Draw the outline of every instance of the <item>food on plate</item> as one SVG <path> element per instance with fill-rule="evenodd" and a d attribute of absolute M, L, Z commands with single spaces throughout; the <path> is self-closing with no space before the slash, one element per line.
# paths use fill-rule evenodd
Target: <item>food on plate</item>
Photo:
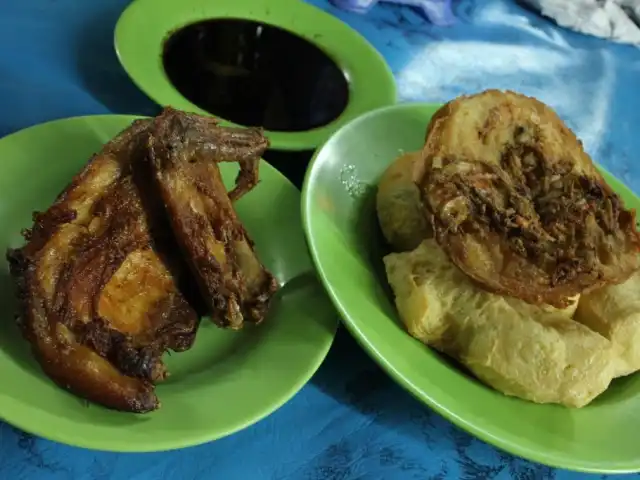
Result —
<path fill-rule="evenodd" d="M 635 213 L 625 208 L 620 198 L 607 184 L 575 135 L 551 109 L 538 100 L 515 93 L 489 90 L 476 95 L 460 97 L 443 106 L 435 115 L 429 127 L 423 153 L 426 165 L 419 182 L 425 207 L 430 218 L 436 241 L 458 267 L 485 289 L 522 299 L 530 303 L 564 307 L 574 295 L 626 280 L 639 268 L 640 238 L 636 229 Z"/>
<path fill-rule="evenodd" d="M 636 273 L 628 280 L 621 284 L 608 286 L 582 296 L 575 315 L 575 320 L 585 325 L 609 340 L 614 344 L 623 363 L 620 375 L 626 375 L 640 370 L 640 273 Z"/>
<path fill-rule="evenodd" d="M 249 159 L 238 153 L 242 148 L 234 139 L 241 133 L 235 128 L 229 136 L 218 131 L 210 136 L 190 137 L 194 132 L 177 128 L 181 122 L 195 121 L 194 116 L 168 109 L 156 120 L 138 120 L 104 146 L 75 177 L 44 213 L 35 212 L 33 227 L 24 232 L 25 246 L 7 251 L 11 275 L 16 279 L 19 301 L 18 323 L 43 371 L 55 382 L 78 396 L 112 409 L 141 413 L 157 409 L 160 404 L 153 387 L 169 374 L 161 358 L 167 350 L 184 351 L 193 345 L 200 319 L 192 303 L 188 263 L 179 253 L 178 244 L 184 244 L 182 225 L 173 215 L 187 212 L 164 207 L 163 199 L 177 198 L 195 205 L 203 201 L 201 195 L 212 194 L 219 209 L 216 217 L 222 225 L 231 225 L 211 251 L 217 248 L 239 262 L 238 284 L 254 286 L 255 278 L 273 278 L 261 265 L 221 183 L 218 168 L 193 172 L 215 172 L 215 181 L 186 175 L 180 178 L 182 190 L 174 194 L 169 179 L 176 172 L 163 172 L 168 184 L 154 181 L 155 164 L 166 164 L 159 156 L 186 152 L 198 142 L 198 150 L 218 153 L 197 159 L 199 165 L 221 161 L 241 161 L 241 174 L 234 194 L 236 198 L 257 184 L 257 158 Z M 275 290 L 275 285 L 259 292 L 259 310 L 249 312 L 256 323 L 261 319 Z M 172 143 L 161 152 L 156 150 L 152 163 L 149 146 L 157 137 Z M 250 134 L 263 145 L 268 144 L 258 129 Z M 213 185 L 214 191 L 198 190 Z M 219 288 L 223 290 L 229 286 L 221 281 Z M 173 123 L 163 124 L 161 119 L 170 119 Z M 160 196 L 157 182 L 164 188 Z M 185 162 L 196 159 L 184 157 Z"/>
<path fill-rule="evenodd" d="M 155 119 L 153 132 L 150 138 L 150 157 L 159 189 L 181 249 L 210 307 L 213 321 L 219 325 L 236 329 L 242 327 L 244 319 L 257 324 L 263 320 L 271 297 L 278 287 L 276 280 L 263 266 L 254 251 L 253 245 L 234 210 L 230 197 L 239 198 L 256 185 L 260 157 L 269 144 L 260 129 L 228 128 L 219 127 L 214 119 L 168 109 Z M 217 163 L 221 161 L 240 162 L 241 168 L 236 184 L 237 188 L 227 195 Z"/>
<path fill-rule="evenodd" d="M 416 183 L 414 172 L 415 167 L 421 164 L 421 152 L 412 152 L 402 154 L 391 164 L 383 174 L 378 184 L 376 202 L 380 227 L 387 242 L 394 251 L 409 251 L 414 249 L 426 238 L 431 236 L 430 227 L 423 212 L 419 189 Z"/>
<path fill-rule="evenodd" d="M 192 345 L 199 319 L 177 288 L 175 275 L 165 258 L 167 244 L 152 241 L 151 232 L 157 216 L 153 209 L 162 208 L 161 204 L 145 206 L 142 197 L 145 182 L 133 182 L 134 169 L 144 158 L 150 122 L 144 120 L 135 123 L 105 146 L 72 181 L 46 212 L 34 214 L 34 226 L 25 232 L 26 246 L 7 253 L 12 275 L 17 279 L 21 304 L 19 323 L 45 373 L 56 382 L 80 396 L 116 409 L 142 412 L 156 409 L 158 401 L 153 391 L 152 382 L 161 381 L 166 374 L 161 356 L 166 349 L 183 350 Z"/>
<path fill-rule="evenodd" d="M 640 278 L 638 259 L 639 239 L 633 211 L 625 209 L 619 197 L 611 190 L 575 136 L 548 107 L 536 100 L 515 93 L 492 91 L 457 99 L 442 107 L 431 120 L 422 154 L 397 159 L 383 175 L 378 191 L 377 214 L 386 238 L 394 251 L 383 259 L 400 317 L 411 336 L 458 361 L 484 383 L 505 394 L 540 403 L 557 403 L 570 407 L 583 407 L 607 389 L 612 379 L 640 370 L 640 350 L 635 346 L 640 336 Z M 416 211 L 421 209 L 428 228 L 415 224 Z"/>
<path fill-rule="evenodd" d="M 410 334 L 422 342 L 459 361 L 484 383 L 505 394 L 540 403 L 558 403 L 573 407 L 584 406 L 606 389 L 620 369 L 610 341 L 571 318 L 572 310 L 547 310 L 514 298 L 497 295 L 476 287 L 469 278 L 454 265 L 433 239 L 427 239 L 413 252 L 391 253 L 384 259 L 388 280 L 393 290 L 400 317 Z"/>

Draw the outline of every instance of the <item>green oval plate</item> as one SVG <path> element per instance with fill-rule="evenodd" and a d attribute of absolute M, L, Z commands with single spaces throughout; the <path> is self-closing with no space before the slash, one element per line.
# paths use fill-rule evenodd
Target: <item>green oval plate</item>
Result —
<path fill-rule="evenodd" d="M 590 405 L 580 410 L 548 405 L 539 405 L 504 396 L 465 375 L 433 351 L 409 336 L 400 324 L 388 289 L 381 258 L 384 252 L 377 222 L 374 197 L 377 181 L 387 166 L 403 151 L 415 151 L 423 146 L 427 124 L 439 105 L 409 104 L 377 110 L 361 117 L 340 130 L 316 153 L 306 177 L 303 190 L 303 219 L 308 244 L 321 278 L 348 328 L 374 359 L 394 378 L 420 400 L 459 426 L 482 439 L 514 454 L 553 466 L 591 472 L 628 472 L 640 470 L 640 447 L 637 440 L 640 429 L 640 374 L 616 380 L 607 391 Z M 640 202 L 625 186 L 605 172 L 607 180 L 623 198 L 627 206 L 638 209 Z"/>
<path fill-rule="evenodd" d="M 0 318 L 0 418 L 26 431 L 64 443 L 89 448 L 116 451 L 156 451 L 190 446 L 219 438 L 246 427 L 271 413 L 287 401 L 306 383 L 322 362 L 332 342 L 338 322 L 336 312 L 316 278 L 306 247 L 299 212 L 300 192 L 273 168 L 263 161 L 259 185 L 236 204 L 237 211 L 255 242 L 259 257 L 283 284 L 263 325 L 234 332 L 219 329 L 204 319 L 192 350 L 165 358 L 172 376 L 156 389 L 163 406 L 158 411 L 143 415 L 116 412 L 82 401 L 54 385 L 41 371 L 19 333 L 13 319 L 15 308 L 12 285 L 4 255 L 6 248 L 23 244 L 19 230 L 31 225 L 31 212 L 47 208 L 72 177 L 102 145 L 132 122 L 137 117 L 115 116 L 80 117 L 50 122 L 21 131 L 0 140 L 1 175 L 0 180 L 0 222 L 3 226 L 1 235 Z M 237 172 L 235 164 L 220 164 L 226 184 L 231 185 Z"/>
<path fill-rule="evenodd" d="M 343 113 L 335 120 L 327 125 L 303 132 L 266 132 L 274 149 L 289 150 L 315 149 L 339 128 L 365 112 L 396 103 L 396 89 L 394 77 L 382 56 L 357 32 L 330 14 L 299 0 L 241 0 L 227 1 L 205 0 L 135 0 L 122 14 L 115 28 L 115 48 L 121 64 L 137 86 L 158 103 L 202 114 L 210 114 L 184 98 L 169 81 L 162 64 L 162 52 L 165 39 L 173 32 L 187 25 L 213 18 L 236 18 L 252 20 L 279 27 L 297 35 L 316 45 L 338 64 L 349 81 L 349 102 Z"/>

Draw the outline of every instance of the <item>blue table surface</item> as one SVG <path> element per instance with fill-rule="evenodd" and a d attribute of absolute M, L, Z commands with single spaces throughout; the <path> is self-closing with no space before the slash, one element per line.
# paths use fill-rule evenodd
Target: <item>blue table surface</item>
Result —
<path fill-rule="evenodd" d="M 84 450 L 37 438 L 0 422 L 0 479 L 40 479 L 319 479 L 546 479 L 607 478 L 557 470 L 510 456 L 466 434 L 425 407 L 399 388 L 367 357 L 344 331 L 340 331 L 328 358 L 309 384 L 276 413 L 246 430 L 216 442 L 168 453 L 120 454 Z M 634 131 L 640 124 L 640 50 L 567 31 L 510 0 L 455 1 L 456 27 L 432 27 L 413 9 L 381 3 L 365 16 L 341 12 L 324 0 L 313 0 L 314 4 L 338 16 L 365 36 L 385 57 L 396 76 L 401 101 L 442 101 L 463 93 L 494 87 L 516 89 L 551 104 L 584 141 L 594 158 L 640 193 L 640 167 L 633 153 L 640 151 L 640 137 Z M 76 115 L 115 113 L 156 114 L 158 107 L 134 87 L 118 64 L 112 45 L 112 28 L 128 0 L 0 0 L 0 136 L 44 121 Z"/>

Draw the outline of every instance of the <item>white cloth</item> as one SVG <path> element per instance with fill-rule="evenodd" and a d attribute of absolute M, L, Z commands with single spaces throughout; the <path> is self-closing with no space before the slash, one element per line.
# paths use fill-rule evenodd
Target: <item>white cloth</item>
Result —
<path fill-rule="evenodd" d="M 583 33 L 605 38 L 618 42 L 640 45 L 640 0 L 523 0 L 528 4 L 560 25 Z"/>

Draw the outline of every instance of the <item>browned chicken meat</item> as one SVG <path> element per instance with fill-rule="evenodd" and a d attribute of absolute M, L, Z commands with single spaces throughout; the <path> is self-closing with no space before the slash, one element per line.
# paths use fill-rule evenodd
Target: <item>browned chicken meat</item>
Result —
<path fill-rule="evenodd" d="M 437 241 L 457 267 L 486 289 L 501 294 L 520 298 L 530 303 L 566 307 L 574 295 L 626 280 L 639 266 L 638 253 L 640 242 L 635 222 L 635 212 L 625 209 L 621 200 L 606 183 L 576 137 L 551 109 L 535 99 L 514 93 L 491 90 L 477 95 L 459 98 L 442 107 L 430 124 L 423 153 L 422 173 L 420 183 L 423 201 Z"/>
<path fill-rule="evenodd" d="M 175 285 L 178 269 L 165 258 L 173 240 L 162 234 L 164 219 L 156 214 L 163 209 L 150 190 L 149 173 L 138 170 L 144 168 L 150 120 L 138 121 L 106 145 L 73 180 L 45 213 L 34 213 L 34 226 L 24 233 L 27 245 L 7 253 L 12 275 L 16 278 L 20 303 L 19 324 L 44 372 L 61 386 L 82 397 L 110 408 L 134 412 L 147 412 L 160 406 L 152 385 L 167 376 L 161 357 L 167 349 L 179 351 L 189 348 L 194 340 L 199 318 Z"/>
<path fill-rule="evenodd" d="M 276 280 L 263 266 L 255 254 L 253 244 L 235 212 L 231 201 L 239 198 L 257 184 L 260 156 L 268 146 L 268 141 L 260 129 L 225 128 L 218 126 L 215 119 L 166 109 L 154 122 L 149 140 L 152 168 L 176 238 L 210 308 L 213 321 L 219 326 L 240 329 L 246 321 L 259 324 L 264 318 L 271 298 L 278 287 Z M 227 195 L 218 166 L 218 162 L 237 162 L 241 165 L 235 188 Z"/>
<path fill-rule="evenodd" d="M 276 280 L 262 265 L 231 203 L 257 185 L 260 156 L 269 143 L 259 129 L 221 128 L 214 119 L 167 109 L 156 119 L 137 121 L 97 153 L 45 213 L 34 213 L 34 226 L 24 233 L 27 244 L 7 253 L 11 272 L 17 281 L 20 304 L 19 324 L 44 372 L 58 384 L 81 397 L 113 409 L 143 413 L 160 407 L 153 386 L 168 375 L 161 356 L 168 350 L 183 351 L 192 346 L 200 320 L 192 305 L 206 302 L 217 325 L 240 328 L 246 320 L 256 324 L 264 319 L 271 297 L 277 289 Z M 235 188 L 227 194 L 217 163 L 221 161 L 235 161 L 241 165 Z M 191 283 L 200 285 L 201 295 L 185 298 L 184 292 L 192 293 Z"/>

